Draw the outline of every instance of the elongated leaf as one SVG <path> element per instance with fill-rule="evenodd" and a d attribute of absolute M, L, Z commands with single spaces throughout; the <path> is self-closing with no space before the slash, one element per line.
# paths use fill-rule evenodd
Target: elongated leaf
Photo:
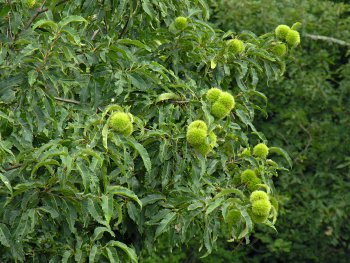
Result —
<path fill-rule="evenodd" d="M 194 210 L 198 208 L 202 208 L 204 205 L 204 203 L 200 201 L 197 201 L 188 206 L 188 208 L 187 208 L 189 211 Z"/>
<path fill-rule="evenodd" d="M 102 217 L 97 210 L 97 208 L 95 206 L 95 202 L 91 199 L 89 199 L 88 202 L 88 210 L 91 216 L 98 222 L 103 225 L 105 225 L 105 222 Z"/>
<path fill-rule="evenodd" d="M 89 256 L 89 263 L 94 263 L 95 261 L 96 256 L 99 254 L 99 247 L 97 245 L 93 245 L 93 246 L 90 251 Z"/>
<path fill-rule="evenodd" d="M 68 34 L 74 42 L 70 41 L 73 44 L 79 45 L 81 41 L 80 42 L 80 37 L 77 31 L 70 27 L 66 26 L 65 26 L 63 30 L 62 28 L 62 31 Z"/>
<path fill-rule="evenodd" d="M 38 72 L 36 70 L 32 70 L 28 72 L 28 82 L 30 86 L 34 86 L 33 85 L 35 82 L 38 76 Z"/>
<path fill-rule="evenodd" d="M 176 100 L 180 99 L 180 96 L 174 93 L 164 93 L 160 95 L 159 95 L 156 100 L 155 102 L 157 103 L 168 100 Z"/>
<path fill-rule="evenodd" d="M 155 16 L 151 3 L 150 4 L 149 0 L 143 0 L 142 7 L 145 12 L 152 18 L 156 17 Z"/>
<path fill-rule="evenodd" d="M 104 213 L 104 214 L 107 224 L 109 224 L 113 214 L 113 196 L 111 195 L 102 195 L 101 200 L 102 198 L 102 209 Z"/>
<path fill-rule="evenodd" d="M 0 223 L 0 242 L 3 246 L 10 247 L 11 245 L 11 235 L 9 230 L 5 224 Z"/>
<path fill-rule="evenodd" d="M 121 242 L 117 241 L 112 241 L 108 243 L 111 246 L 117 247 L 121 249 L 127 254 L 131 261 L 131 262 L 136 263 L 138 262 L 138 259 L 134 249 L 133 249 L 129 247 L 125 244 Z"/>
<path fill-rule="evenodd" d="M 104 232 L 107 232 L 112 235 L 111 236 L 115 237 L 114 231 L 113 233 L 110 229 L 109 229 L 106 227 L 97 227 L 96 229 L 95 227 L 94 233 L 92 237 L 93 242 L 94 241 L 98 240 L 102 238 Z"/>
<path fill-rule="evenodd" d="M 166 198 L 165 196 L 158 194 L 153 194 L 149 195 L 141 199 L 141 200 L 143 207 L 147 205 L 152 204 L 160 200 L 165 200 Z"/>
<path fill-rule="evenodd" d="M 27 182 L 29 183 L 18 184 L 13 188 L 15 191 L 13 193 L 14 196 L 18 195 L 30 189 L 37 188 L 45 188 L 45 184 L 41 182 Z"/>
<path fill-rule="evenodd" d="M 57 218 L 58 216 L 59 218 L 59 214 L 58 211 L 57 211 L 53 208 L 49 206 L 43 206 L 39 208 L 37 209 L 39 209 L 50 214 L 53 219 Z"/>
<path fill-rule="evenodd" d="M 72 255 L 72 251 L 71 250 L 67 250 L 63 253 L 62 257 L 62 261 L 60 262 L 64 263 L 67 263 L 69 259 Z"/>
<path fill-rule="evenodd" d="M 7 177 L 0 173 L 0 179 L 8 189 L 11 193 L 12 195 L 12 187 L 10 182 Z"/>
<path fill-rule="evenodd" d="M 236 205 L 240 211 L 241 214 L 245 221 L 245 227 L 240 234 L 239 233 L 238 239 L 240 239 L 244 237 L 246 237 L 250 234 L 253 229 L 253 224 L 251 219 L 246 209 L 243 207 L 237 204 Z M 247 240 L 248 242 L 248 239 Z"/>
<path fill-rule="evenodd" d="M 0 18 L 1 18 L 7 15 L 11 8 L 10 5 L 2 5 L 0 11 Z"/>
<path fill-rule="evenodd" d="M 139 153 L 142 159 L 146 169 L 150 174 L 152 167 L 152 166 L 150 158 L 148 153 L 146 149 L 139 143 L 133 139 L 128 139 L 128 143 Z"/>
<path fill-rule="evenodd" d="M 76 162 L 76 166 L 81 175 L 85 191 L 86 190 L 88 189 L 88 184 L 90 181 L 89 177 L 90 179 L 89 173 L 90 173 L 87 168 L 83 163 Z"/>
<path fill-rule="evenodd" d="M 130 198 L 131 199 L 138 203 L 140 207 L 142 207 L 142 203 L 134 192 L 127 188 L 120 186 L 109 186 L 107 190 L 108 194 L 117 195 L 119 195 Z"/>
<path fill-rule="evenodd" d="M 225 195 L 236 194 L 243 198 L 245 197 L 244 193 L 238 189 L 223 189 L 225 190 L 221 190 L 214 198 L 217 198 L 225 196 Z"/>
<path fill-rule="evenodd" d="M 207 251 L 206 252 L 201 258 L 203 258 L 209 255 L 212 251 L 212 240 L 211 236 L 212 230 L 211 228 L 207 223 L 204 228 L 204 245 Z"/>
<path fill-rule="evenodd" d="M 87 23 L 87 22 L 83 17 L 75 15 L 71 15 L 73 16 L 68 16 L 62 19 L 58 24 L 61 28 L 69 24 L 69 23 L 76 22 L 82 22 Z"/>
<path fill-rule="evenodd" d="M 266 105 L 267 103 L 267 99 L 266 95 L 258 91 L 254 90 L 253 90 L 249 92 L 253 95 L 255 95 L 262 98 L 264 101 Z"/>
<path fill-rule="evenodd" d="M 48 27 L 54 30 L 56 30 L 58 27 L 56 23 L 50 20 L 44 19 L 38 21 L 33 25 L 32 29 L 35 30 L 37 28 L 44 27 Z"/>
<path fill-rule="evenodd" d="M 142 225 L 140 225 L 140 217 L 141 215 L 140 210 L 134 203 L 130 202 L 128 202 L 126 206 L 127 206 L 127 212 L 130 218 L 141 228 L 142 228 Z"/>
<path fill-rule="evenodd" d="M 119 259 L 116 249 L 113 247 L 106 247 L 105 249 L 107 253 L 108 257 L 110 263 L 118 263 L 120 262 Z"/>
<path fill-rule="evenodd" d="M 140 41 L 139 40 L 125 39 L 121 39 L 117 41 L 119 42 L 117 43 L 127 45 L 132 45 L 145 49 L 149 51 L 151 51 L 151 49 Z"/>
<path fill-rule="evenodd" d="M 31 176 L 33 176 L 37 171 L 40 167 L 45 166 L 53 165 L 60 166 L 60 163 L 57 161 L 53 159 L 48 159 L 50 160 L 46 160 L 37 164 L 33 169 L 31 173 Z"/>
<path fill-rule="evenodd" d="M 269 150 L 270 153 L 276 153 L 284 157 L 288 163 L 290 167 L 291 169 L 293 165 L 293 163 L 290 157 L 286 151 L 278 147 L 270 147 Z"/>
<path fill-rule="evenodd" d="M 109 131 L 108 127 L 108 123 L 106 124 L 105 124 L 102 130 L 102 139 L 104 148 L 108 149 L 108 135 Z"/>
<path fill-rule="evenodd" d="M 123 214 L 122 205 L 120 205 L 116 202 L 115 201 L 115 206 L 117 214 L 117 218 L 118 217 L 117 221 L 114 225 L 114 227 L 116 227 L 117 228 L 120 223 L 121 225 L 121 221 L 122 223 L 124 216 L 123 218 Z"/>
<path fill-rule="evenodd" d="M 210 203 L 210 205 L 208 207 L 206 212 L 206 216 L 207 216 L 217 208 L 224 202 L 224 199 L 222 198 L 217 198 L 219 199 L 215 199 L 214 202 Z"/>
<path fill-rule="evenodd" d="M 171 212 L 167 214 L 159 224 L 156 230 L 155 237 L 155 238 L 162 234 L 162 233 L 166 231 L 166 229 L 171 222 L 175 219 L 176 215 L 176 213 L 175 212 Z"/>

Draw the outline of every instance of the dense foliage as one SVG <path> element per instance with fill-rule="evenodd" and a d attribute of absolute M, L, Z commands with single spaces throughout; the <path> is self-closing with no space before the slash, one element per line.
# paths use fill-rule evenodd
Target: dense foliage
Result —
<path fill-rule="evenodd" d="M 288 70 L 281 81 L 273 83 L 261 91 L 269 95 L 268 118 L 260 117 L 257 125 L 266 135 L 270 143 L 283 147 L 290 153 L 294 164 L 291 176 L 279 177 L 277 194 L 283 202 L 276 227 L 279 233 L 276 237 L 269 234 L 255 234 L 252 249 L 243 248 L 241 259 L 245 262 L 348 262 L 347 256 L 350 252 L 349 204 L 350 196 L 350 165 L 349 161 L 350 151 L 350 99 L 350 67 L 349 58 L 350 36 L 349 28 L 350 24 L 350 6 L 345 0 L 337 4 L 331 1 L 308 0 L 258 1 L 246 0 L 244 1 L 220 1 L 213 3 L 215 22 L 224 29 L 236 30 L 249 29 L 261 34 L 276 24 L 289 24 L 299 20 L 302 24 L 301 30 L 302 40 L 300 48 L 295 49 L 287 63 Z"/>
<path fill-rule="evenodd" d="M 294 163 L 293 169 L 290 176 L 281 176 L 277 182 L 277 195 L 280 201 L 279 216 L 276 226 L 279 234 L 275 235 L 262 227 L 260 233 L 255 233 L 249 246 L 238 246 L 221 240 L 217 250 L 209 257 L 201 259 L 196 250 L 191 247 L 185 247 L 170 254 L 164 249 L 147 262 L 164 262 L 164 258 L 172 262 L 333 262 L 348 262 L 350 251 L 349 206 L 350 180 L 350 132 L 350 102 L 349 98 L 350 74 L 349 52 L 350 40 L 350 6 L 348 1 L 294 0 L 246 0 L 242 1 L 223 0 L 210 2 L 212 9 L 212 21 L 221 28 L 237 32 L 246 29 L 262 34 L 277 24 L 291 25 L 295 21 L 302 21 L 301 34 L 302 38 L 301 47 L 292 51 L 287 63 L 288 70 L 280 82 L 269 82 L 268 87 L 261 86 L 261 90 L 270 97 L 267 111 L 270 117 L 258 116 L 257 125 L 266 135 L 270 143 L 282 146 L 290 152 Z"/>
<path fill-rule="evenodd" d="M 265 114 L 266 96 L 259 91 L 258 81 L 274 81 L 281 77 L 285 68 L 281 52 L 274 52 L 275 45 L 282 45 L 273 32 L 275 25 L 268 29 L 269 33 L 260 37 L 250 32 L 236 33 L 217 30 L 204 21 L 210 17 L 205 1 L 179 1 L 175 0 L 143 1 L 20 1 L 1 2 L 0 23 L 0 137 L 1 168 L 0 179 L 0 258 L 2 262 L 16 261 L 47 262 L 137 262 L 139 255 L 147 255 L 160 236 L 167 244 L 167 249 L 194 240 L 202 256 L 211 253 L 219 237 L 247 244 L 255 226 L 261 224 L 273 229 L 278 209 L 274 186 L 274 177 L 287 169 L 280 165 L 292 165 L 288 156 L 281 148 L 273 147 L 253 125 L 256 110 Z M 265 157 L 276 153 L 287 159 L 279 164 Z M 285 40 L 293 47 L 298 42 L 294 35 L 293 40 Z M 267 194 L 251 194 L 255 190 L 263 191 Z M 215 97 L 209 90 L 216 87 Z"/>

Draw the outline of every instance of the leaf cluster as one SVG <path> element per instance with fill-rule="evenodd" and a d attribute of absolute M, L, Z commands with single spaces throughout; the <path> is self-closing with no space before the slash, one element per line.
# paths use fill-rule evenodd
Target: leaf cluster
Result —
<path fill-rule="evenodd" d="M 274 196 L 273 178 L 286 169 L 281 165 L 271 166 L 268 161 L 242 152 L 259 141 L 266 141 L 265 136 L 253 126 L 256 109 L 266 115 L 267 97 L 256 88 L 260 78 L 275 82 L 285 71 L 284 61 L 269 50 L 275 39 L 273 34 L 258 36 L 250 32 L 238 33 L 220 31 L 205 21 L 208 17 L 208 7 L 204 1 L 79 1 L 43 1 L 39 9 L 28 9 L 20 0 L 1 4 L 0 36 L 0 164 L 0 244 L 1 260 L 49 262 L 137 262 L 140 251 L 151 251 L 159 236 L 167 236 L 169 248 L 197 239 L 203 256 L 210 254 L 219 236 L 224 236 L 234 241 L 245 240 L 248 244 L 254 225 L 248 212 L 251 206 L 249 199 L 250 191 L 234 177 L 247 168 L 256 169 L 261 179 L 260 187 Z M 209 133 L 215 130 L 218 139 L 214 150 L 206 157 L 199 155 L 186 143 L 186 126 L 197 118 L 207 122 Z M 219 87 L 235 97 L 235 109 L 225 119 L 217 120 L 212 115 L 204 94 L 212 87 Z M 131 113 L 134 132 L 130 134 L 117 132 L 111 126 L 116 112 Z M 245 43 L 245 51 L 240 54 L 227 53 L 226 40 L 237 36 Z M 236 225 L 227 227 L 226 220 L 230 207 L 239 211 L 240 218 Z M 177 16 L 187 17 L 187 28 L 179 30 L 173 25 Z M 277 213 L 264 223 L 273 229 Z M 282 149 L 275 147 L 275 151 L 290 160 Z"/>

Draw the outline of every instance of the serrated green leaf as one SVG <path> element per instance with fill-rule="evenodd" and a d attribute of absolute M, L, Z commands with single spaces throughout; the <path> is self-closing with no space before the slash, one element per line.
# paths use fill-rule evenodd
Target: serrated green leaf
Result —
<path fill-rule="evenodd" d="M 160 94 L 157 98 L 155 102 L 157 103 L 168 100 L 176 100 L 180 99 L 180 96 L 176 95 L 178 94 L 172 93 L 162 93 L 164 94 Z"/>
<path fill-rule="evenodd" d="M 80 174 L 83 182 L 84 189 L 86 190 L 88 189 L 88 185 L 90 181 L 90 177 L 89 174 L 90 172 L 84 164 L 80 162 L 76 162 L 76 167 Z"/>
<path fill-rule="evenodd" d="M 102 204 L 101 202 L 102 209 L 104 213 L 104 216 L 106 220 L 106 223 L 109 224 L 111 219 L 113 215 L 113 207 L 114 209 L 113 202 L 113 196 L 111 195 L 103 195 L 101 196 Z"/>
<path fill-rule="evenodd" d="M 105 149 L 108 149 L 108 138 L 109 128 L 109 124 L 107 123 L 103 126 L 102 133 L 102 137 L 103 145 Z"/>
<path fill-rule="evenodd" d="M 141 230 L 142 226 L 140 226 L 140 218 L 141 212 L 132 202 L 128 202 L 126 206 L 127 206 L 127 211 L 129 216 L 140 228 Z"/>
<path fill-rule="evenodd" d="M 117 252 L 115 248 L 113 247 L 106 247 L 105 249 L 107 253 L 108 257 L 110 263 L 119 263 L 120 261 L 119 262 L 119 257 Z"/>
<path fill-rule="evenodd" d="M 39 162 L 33 169 L 31 173 L 32 178 L 34 175 L 40 167 L 45 166 L 48 168 L 49 165 L 53 165 L 60 166 L 60 163 L 57 161 L 53 159 L 49 159 L 42 162 Z"/>
<path fill-rule="evenodd" d="M 35 82 L 38 76 L 38 72 L 36 70 L 32 70 L 28 72 L 28 82 L 30 86 L 34 86 L 33 85 Z"/>
<path fill-rule="evenodd" d="M 114 195 L 118 195 L 130 198 L 131 199 L 138 203 L 141 208 L 142 208 L 142 204 L 141 202 L 135 193 L 129 189 L 122 186 L 108 186 L 107 191 L 108 194 Z"/>
<path fill-rule="evenodd" d="M 97 245 L 93 245 L 93 246 L 90 251 L 89 256 L 89 263 L 94 263 L 95 261 L 96 256 L 100 254 L 99 251 L 99 247 Z"/>
<path fill-rule="evenodd" d="M 77 31 L 70 27 L 66 26 L 65 26 L 63 30 L 62 28 L 62 32 L 64 32 L 68 34 L 71 38 L 67 38 L 70 40 L 72 39 L 75 42 L 69 41 L 73 44 L 78 45 L 80 45 L 81 39 L 80 41 L 80 36 L 78 35 L 79 33 Z"/>
<path fill-rule="evenodd" d="M 97 210 L 96 205 L 95 207 L 96 203 L 91 199 L 89 199 L 88 202 L 88 210 L 90 214 L 93 218 L 94 220 L 103 225 L 107 225 L 106 224 L 99 212 Z"/>
<path fill-rule="evenodd" d="M 165 196 L 158 194 L 153 194 L 149 195 L 141 199 L 141 204 L 142 202 L 143 207 L 148 205 L 151 204 L 152 204 L 160 200 L 165 200 L 166 198 Z"/>
<path fill-rule="evenodd" d="M 187 209 L 190 211 L 195 210 L 195 209 L 204 207 L 204 203 L 200 201 L 197 201 L 189 205 Z"/>
<path fill-rule="evenodd" d="M 0 173 L 0 179 L 11 193 L 11 195 L 13 191 L 12 188 L 11 184 L 7 177 Z"/>
<path fill-rule="evenodd" d="M 276 153 L 284 157 L 288 163 L 290 167 L 291 169 L 293 165 L 293 163 L 287 152 L 281 148 L 277 147 L 269 147 L 269 153 Z"/>
<path fill-rule="evenodd" d="M 48 206 L 41 206 L 43 207 L 39 207 L 38 209 L 50 214 L 53 219 L 58 218 L 60 214 L 53 208 Z"/>
<path fill-rule="evenodd" d="M 75 15 L 71 15 L 71 16 L 64 17 L 58 24 L 58 26 L 62 28 L 70 23 L 76 22 L 74 23 L 81 22 L 85 22 L 83 23 L 87 24 L 87 22 L 83 17 Z"/>
<path fill-rule="evenodd" d="M 98 240 L 102 238 L 104 232 L 108 232 L 112 237 L 116 237 L 115 236 L 114 232 L 113 232 L 109 229 L 106 227 L 96 227 L 94 230 L 94 232 L 92 237 L 92 241 L 94 241 Z"/>
<path fill-rule="evenodd" d="M 132 45 L 145 49 L 149 51 L 151 51 L 151 49 L 143 43 L 142 42 L 138 40 L 128 39 L 121 39 L 116 43 L 127 45 Z"/>
<path fill-rule="evenodd" d="M 224 202 L 224 199 L 223 198 L 220 198 L 216 199 L 211 199 L 214 200 L 214 201 L 210 203 L 206 211 L 206 216 L 207 216 L 211 213 L 217 208 Z"/>
<path fill-rule="evenodd" d="M 252 91 L 248 91 L 252 94 L 260 97 L 264 100 L 265 104 L 267 104 L 267 99 L 266 95 L 260 92 L 255 90 L 250 90 Z"/>
<path fill-rule="evenodd" d="M 33 24 L 32 29 L 35 30 L 37 28 L 44 27 L 48 27 L 54 30 L 57 30 L 58 27 L 56 23 L 50 20 L 44 19 L 42 19 Z"/>
<path fill-rule="evenodd" d="M 139 143 L 133 139 L 132 138 L 128 138 L 128 140 L 127 140 L 129 144 L 130 145 L 139 153 L 142 159 L 146 169 L 148 173 L 150 173 L 152 168 L 151 160 L 150 159 L 149 155 L 147 151 L 144 147 L 144 146 Z"/>
<path fill-rule="evenodd" d="M 116 227 L 117 228 L 119 224 L 121 224 L 123 220 L 124 217 L 123 214 L 122 206 L 120 205 L 116 202 L 115 201 L 115 206 L 117 213 L 117 217 L 118 217 L 117 221 L 114 225 L 114 227 Z"/>
<path fill-rule="evenodd" d="M 241 198 L 245 198 L 245 196 L 243 192 L 238 189 L 223 189 L 225 190 L 221 190 L 214 198 L 214 199 L 222 197 L 226 195 L 235 194 L 239 195 Z"/>
<path fill-rule="evenodd" d="M 4 5 L 2 5 L 0 9 L 0 18 L 1 18 L 7 15 L 11 8 L 12 7 L 8 4 Z"/>
<path fill-rule="evenodd" d="M 145 12 L 152 18 L 156 17 L 155 16 L 154 12 L 153 11 L 151 3 L 149 3 L 149 0 L 143 0 L 142 7 Z"/>
<path fill-rule="evenodd" d="M 123 250 L 127 255 L 131 261 L 131 262 L 136 263 L 138 262 L 138 259 L 134 249 L 133 249 L 129 247 L 125 244 L 121 242 L 117 241 L 111 241 L 107 244 L 110 246 L 117 247 Z"/>
<path fill-rule="evenodd" d="M 72 255 L 72 251 L 71 250 L 67 250 L 63 253 L 62 257 L 62 261 L 60 262 L 64 263 L 67 263 L 69 259 Z"/>
<path fill-rule="evenodd" d="M 0 242 L 3 246 L 10 247 L 11 245 L 11 235 L 9 230 L 5 224 L 1 223 L 0 224 Z"/>
<path fill-rule="evenodd" d="M 156 238 L 164 232 L 166 231 L 166 229 L 169 225 L 175 218 L 176 217 L 176 213 L 174 212 L 170 212 L 162 219 L 158 226 L 156 230 L 155 237 Z"/>
<path fill-rule="evenodd" d="M 236 205 L 238 209 L 239 209 L 241 214 L 245 221 L 245 227 L 241 232 L 238 237 L 238 239 L 240 239 L 244 237 L 246 237 L 250 234 L 253 229 L 253 224 L 251 219 L 247 211 L 244 207 L 237 204 Z"/>

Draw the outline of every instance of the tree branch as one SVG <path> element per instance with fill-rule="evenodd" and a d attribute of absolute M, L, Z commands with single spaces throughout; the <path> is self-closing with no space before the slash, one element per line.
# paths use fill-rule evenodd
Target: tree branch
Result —
<path fill-rule="evenodd" d="M 119 34 L 118 39 L 121 39 L 122 37 L 125 33 L 129 23 L 130 17 L 128 17 L 126 22 L 124 26 Z"/>
<path fill-rule="evenodd" d="M 6 168 L 2 168 L 6 171 L 9 171 L 20 168 L 21 166 L 22 168 L 22 164 L 17 164 L 10 167 Z"/>
<path fill-rule="evenodd" d="M 324 36 L 320 35 L 306 34 L 305 35 L 305 36 L 311 39 L 316 40 L 320 40 L 328 42 L 333 43 L 344 46 L 350 46 L 350 43 L 342 40 L 331 37 Z"/>
<path fill-rule="evenodd" d="M 59 101 L 73 104 L 78 105 L 80 105 L 80 102 L 75 100 L 61 98 L 59 97 L 55 97 L 54 96 L 55 100 Z"/>
<path fill-rule="evenodd" d="M 40 14 L 45 12 L 48 11 L 48 8 L 39 8 L 37 11 L 31 18 L 28 22 L 24 29 L 25 30 L 26 30 L 30 27 L 33 22 Z"/>
<path fill-rule="evenodd" d="M 15 35 L 13 41 L 16 41 L 17 37 L 24 31 L 25 31 L 31 26 L 34 21 L 40 14 L 45 12 L 48 11 L 48 8 L 44 8 L 44 6 L 46 2 L 46 0 L 44 0 L 40 8 L 38 8 L 35 14 L 31 17 L 26 26 Z"/>
<path fill-rule="evenodd" d="M 66 2 L 70 0 L 63 0 L 59 2 L 56 4 L 56 7 L 60 5 L 65 3 Z"/>
<path fill-rule="evenodd" d="M 118 39 L 121 39 L 126 32 L 131 19 L 134 17 L 139 7 L 139 2 L 138 0 L 136 6 L 134 10 L 132 10 L 131 6 L 130 9 L 130 13 L 124 26 L 119 34 Z"/>

